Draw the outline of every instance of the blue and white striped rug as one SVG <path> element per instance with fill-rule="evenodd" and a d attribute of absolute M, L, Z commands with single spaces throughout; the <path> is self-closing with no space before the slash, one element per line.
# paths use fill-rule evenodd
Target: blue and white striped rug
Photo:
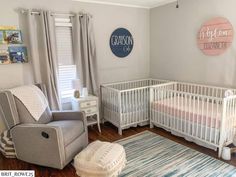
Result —
<path fill-rule="evenodd" d="M 126 151 L 127 159 L 127 163 L 125 168 L 119 176 L 122 177 L 162 177 L 160 176 L 169 177 L 173 177 L 177 176 L 186 177 L 206 177 L 204 176 L 212 177 L 216 177 L 220 176 L 229 177 L 236 176 L 236 169 L 235 167 L 221 161 L 209 156 L 165 138 L 149 131 L 146 131 L 128 138 L 117 141 L 119 144 L 123 145 Z"/>

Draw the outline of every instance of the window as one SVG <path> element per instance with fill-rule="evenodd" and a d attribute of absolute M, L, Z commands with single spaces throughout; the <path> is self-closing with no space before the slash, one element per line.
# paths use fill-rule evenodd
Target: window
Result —
<path fill-rule="evenodd" d="M 76 66 L 74 65 L 59 65 L 59 88 L 61 97 L 63 102 L 67 101 L 65 100 L 71 101 L 67 99 L 71 97 L 72 97 L 74 91 L 72 87 L 72 80 L 76 78 Z"/>
<path fill-rule="evenodd" d="M 76 67 L 74 63 L 73 55 L 72 40 L 72 25 L 69 18 L 57 18 L 55 19 L 56 31 L 57 53 L 58 57 L 59 69 L 59 87 L 60 95 L 62 103 L 64 103 L 70 101 L 70 97 L 72 97 L 74 91 L 72 85 L 72 80 L 77 78 L 76 77 Z"/>

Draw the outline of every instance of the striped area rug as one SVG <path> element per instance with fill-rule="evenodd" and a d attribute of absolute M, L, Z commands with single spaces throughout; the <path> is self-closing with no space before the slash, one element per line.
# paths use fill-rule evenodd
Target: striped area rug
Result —
<path fill-rule="evenodd" d="M 141 133 L 119 141 L 116 141 L 120 144 L 123 145 L 126 151 L 127 159 L 127 163 L 125 168 L 119 176 L 120 177 L 174 177 L 178 176 L 185 177 L 216 177 L 220 176 L 225 177 L 229 177 L 236 176 L 236 168 L 228 164 L 209 156 L 182 145 L 158 135 L 149 131 L 146 131 Z"/>

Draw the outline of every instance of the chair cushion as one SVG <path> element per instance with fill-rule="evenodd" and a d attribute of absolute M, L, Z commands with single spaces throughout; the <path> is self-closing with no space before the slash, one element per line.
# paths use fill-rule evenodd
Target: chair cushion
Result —
<path fill-rule="evenodd" d="M 25 106 L 18 98 L 14 96 L 15 101 L 17 109 L 19 116 L 20 122 L 23 123 L 31 123 L 46 124 L 52 121 L 53 117 L 52 119 L 52 116 L 51 112 L 48 106 L 46 109 L 40 117 L 38 121 L 36 121 Z"/>
<path fill-rule="evenodd" d="M 77 175 L 83 177 L 109 177 L 118 176 L 118 175 L 125 166 L 126 160 L 126 156 L 124 148 L 120 145 L 116 143 L 103 142 L 99 141 L 95 141 L 87 146 L 87 148 L 85 149 L 77 155 L 74 159 L 74 167 L 75 165 Z"/>
<path fill-rule="evenodd" d="M 64 145 L 66 146 L 70 144 L 72 142 L 84 132 L 84 125 L 82 121 L 78 120 L 64 120 L 60 121 L 53 121 L 47 124 L 48 125 L 53 126 L 60 127 L 62 131 L 64 140 Z"/>

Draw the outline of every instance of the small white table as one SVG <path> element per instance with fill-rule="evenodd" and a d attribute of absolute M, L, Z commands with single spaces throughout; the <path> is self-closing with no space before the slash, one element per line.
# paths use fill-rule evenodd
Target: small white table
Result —
<path fill-rule="evenodd" d="M 100 123 L 99 110 L 98 101 L 98 97 L 90 95 L 86 97 L 74 98 L 72 98 L 72 109 L 76 111 L 84 111 L 86 115 L 87 119 L 87 125 L 89 126 L 97 124 L 99 132 L 101 132 Z"/>

